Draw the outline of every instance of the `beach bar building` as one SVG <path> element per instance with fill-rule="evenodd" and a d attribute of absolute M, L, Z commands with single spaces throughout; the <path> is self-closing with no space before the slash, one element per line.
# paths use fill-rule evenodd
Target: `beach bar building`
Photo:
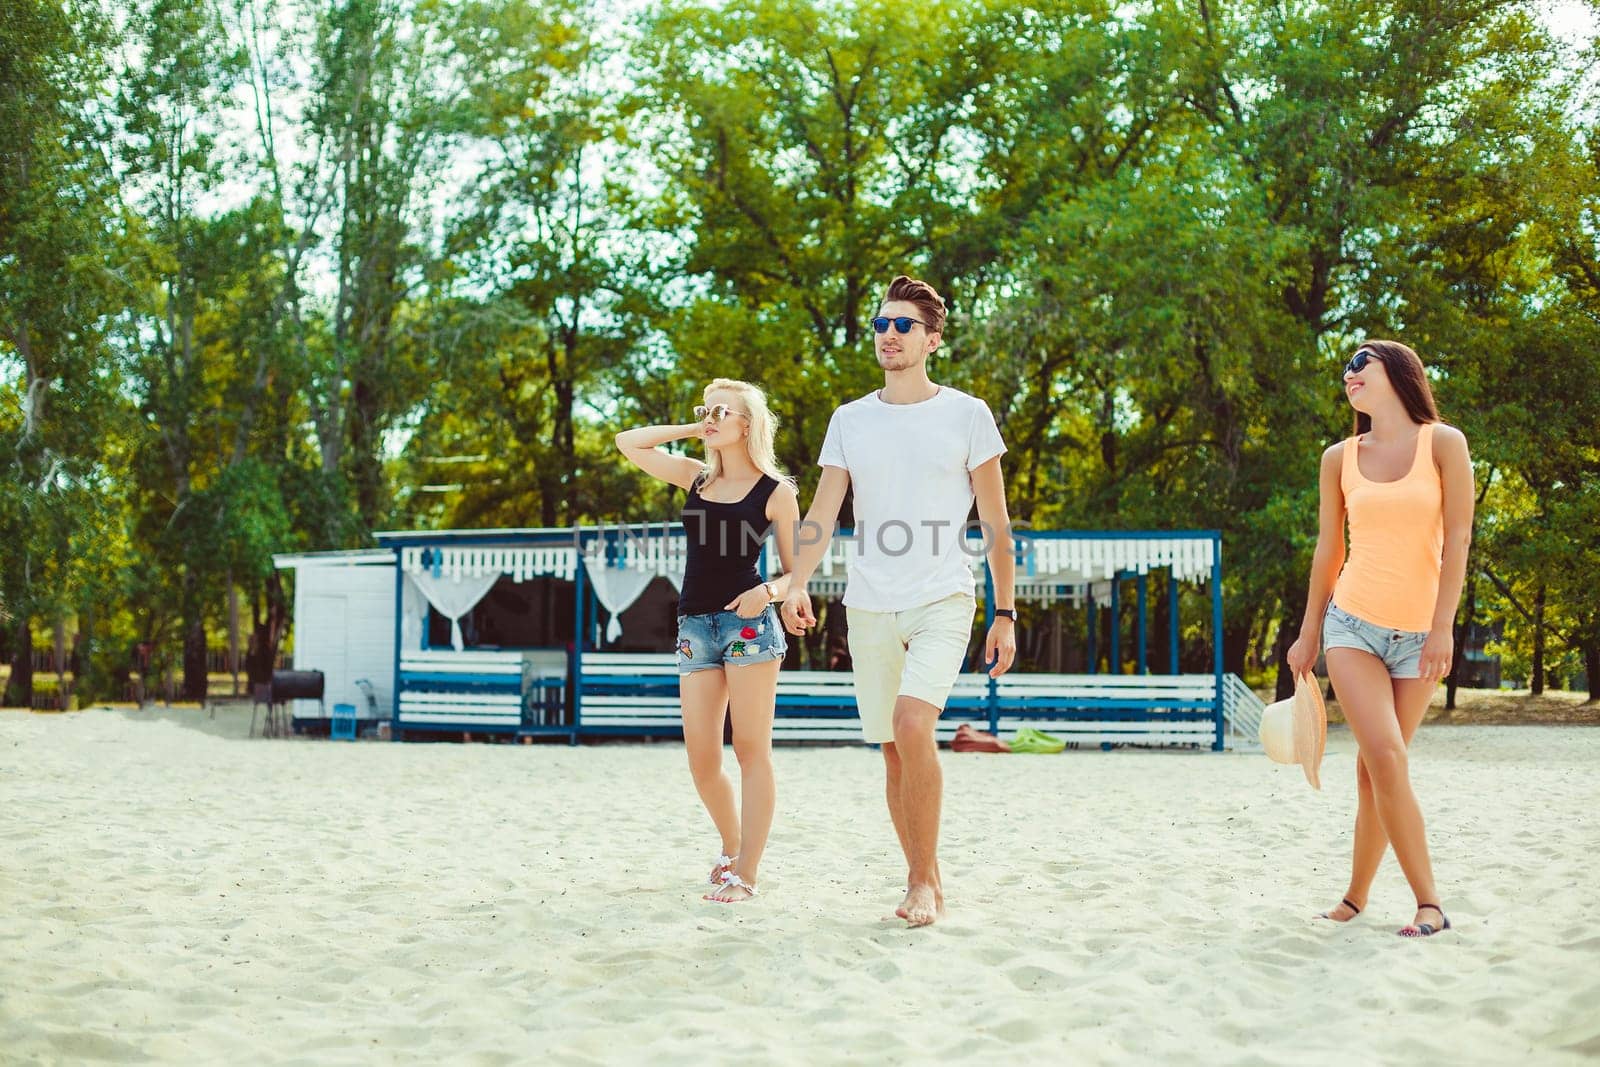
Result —
<path fill-rule="evenodd" d="M 470 735 L 579 738 L 613 735 L 679 736 L 674 606 L 684 571 L 686 542 L 679 524 L 379 533 L 378 548 L 365 551 L 279 555 L 276 566 L 294 573 L 294 665 L 325 674 L 325 700 L 296 702 L 291 715 L 296 730 L 324 729 L 332 705 L 354 706 L 360 720 L 387 722 L 394 740 Z M 1033 725 L 1078 744 L 1190 745 L 1220 750 L 1235 739 L 1253 742 L 1262 704 L 1240 679 L 1223 671 L 1221 538 L 1215 531 L 1159 532 L 1026 531 L 1017 533 L 1017 598 L 1025 627 L 1044 610 L 1081 622 L 1080 671 L 1034 672 L 1024 657 L 1002 679 L 990 680 L 981 665 L 983 629 L 976 629 L 969 659 L 938 728 L 944 740 L 965 720 L 995 732 Z M 849 670 L 783 670 L 780 677 L 774 740 L 860 742 Z M 857 545 L 846 531 L 835 537 L 810 587 L 816 598 L 840 597 Z M 1182 614 L 1183 600 L 1206 605 L 1207 664 L 1182 673 Z M 988 624 L 993 586 L 979 540 L 967 544 Z M 770 540 L 761 560 L 763 575 L 777 555 Z"/>

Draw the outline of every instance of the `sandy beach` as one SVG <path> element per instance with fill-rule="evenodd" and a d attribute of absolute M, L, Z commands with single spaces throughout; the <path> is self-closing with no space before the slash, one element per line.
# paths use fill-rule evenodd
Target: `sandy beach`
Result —
<path fill-rule="evenodd" d="M 944 924 L 914 932 L 890 916 L 903 873 L 881 798 L 881 757 L 860 747 L 778 750 L 779 812 L 757 902 L 722 907 L 699 900 L 716 843 L 675 744 L 610 744 L 590 747 L 249 741 L 241 713 L 165 712 L 0 713 L 0 1061 L 7 1063 L 648 1063 L 1013 1062 L 1273 1064 L 1587 1062 L 1600 1053 L 1600 729 L 1577 726 L 1427 726 L 1414 745 L 1413 770 L 1453 931 L 1424 943 L 1395 937 L 1413 902 L 1391 857 L 1362 916 L 1343 928 L 1311 918 L 1343 893 L 1354 804 L 1353 739 L 1331 731 L 1322 793 L 1258 754 L 1095 751 L 1046 756 L 946 754 L 943 868 L 952 910 Z"/>

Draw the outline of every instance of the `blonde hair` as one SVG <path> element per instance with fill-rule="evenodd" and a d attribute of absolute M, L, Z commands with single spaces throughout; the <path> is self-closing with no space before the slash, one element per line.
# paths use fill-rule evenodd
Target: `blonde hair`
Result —
<path fill-rule="evenodd" d="M 775 453 L 775 437 L 778 421 L 769 408 L 765 394 L 757 385 L 742 381 L 717 377 L 706 386 L 702 397 L 708 397 L 714 391 L 732 392 L 739 398 L 742 410 L 748 415 L 750 431 L 744 443 L 753 463 L 761 472 L 795 489 L 795 482 L 778 463 Z M 720 451 L 708 448 L 709 453 L 698 487 L 703 489 L 711 485 L 722 473 Z"/>

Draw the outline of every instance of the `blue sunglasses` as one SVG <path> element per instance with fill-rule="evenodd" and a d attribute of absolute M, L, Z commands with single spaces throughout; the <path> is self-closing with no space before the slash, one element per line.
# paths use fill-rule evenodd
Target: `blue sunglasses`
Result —
<path fill-rule="evenodd" d="M 1347 374 L 1358 373 L 1365 369 L 1369 362 L 1383 362 L 1378 354 L 1367 349 L 1360 349 L 1345 366 L 1341 376 Z"/>
<path fill-rule="evenodd" d="M 921 320 L 909 317 L 902 317 L 890 318 L 881 316 L 869 320 L 876 333 L 881 334 L 887 333 L 892 323 L 896 331 L 902 335 L 908 334 L 914 324 L 929 325 Z"/>

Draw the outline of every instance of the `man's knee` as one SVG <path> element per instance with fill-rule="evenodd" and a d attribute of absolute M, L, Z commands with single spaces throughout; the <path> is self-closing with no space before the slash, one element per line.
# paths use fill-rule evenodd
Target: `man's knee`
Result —
<path fill-rule="evenodd" d="M 935 727 L 940 710 L 910 698 L 902 698 L 897 702 L 893 715 L 892 725 L 896 744 L 901 746 L 925 748 L 934 744 Z"/>

